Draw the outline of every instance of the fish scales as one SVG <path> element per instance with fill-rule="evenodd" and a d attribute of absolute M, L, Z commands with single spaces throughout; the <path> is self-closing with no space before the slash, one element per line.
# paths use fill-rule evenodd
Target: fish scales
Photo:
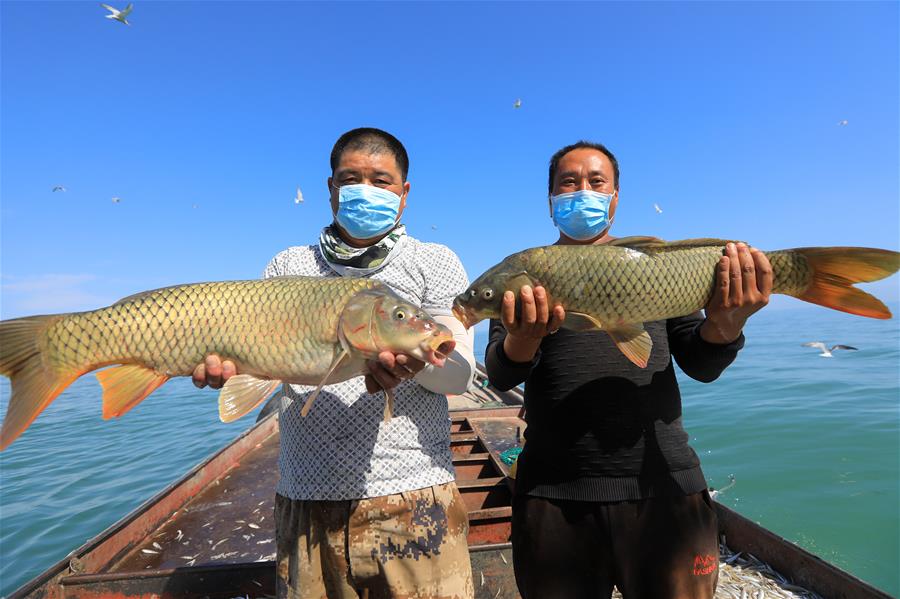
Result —
<path fill-rule="evenodd" d="M 584 252 L 570 246 L 549 246 L 524 251 L 514 256 L 510 264 L 526 271 L 552 293 L 551 300 L 562 302 L 566 309 L 592 314 L 604 322 L 644 322 L 662 319 L 674 314 L 687 314 L 702 308 L 711 296 L 715 280 L 712 272 L 722 253 L 716 248 L 691 248 L 676 252 L 641 252 L 625 247 L 609 247 L 600 252 Z"/>
<path fill-rule="evenodd" d="M 107 308 L 62 316 L 46 330 L 44 355 L 54 369 L 88 371 L 108 364 L 137 363 L 171 376 L 188 375 L 210 352 L 234 360 L 240 372 L 288 380 L 320 376 L 332 362 L 337 345 L 337 329 L 341 300 L 348 300 L 355 292 L 380 286 L 378 282 L 362 279 L 336 278 L 323 281 L 287 277 L 261 281 L 236 281 L 174 286 L 133 296 Z"/>
<path fill-rule="evenodd" d="M 642 324 L 687 315 L 707 306 L 715 290 L 718 264 L 728 241 L 716 239 L 696 239 L 668 242 L 649 237 L 628 237 L 597 245 L 557 245 L 534 248 L 513 254 L 478 277 L 466 291 L 454 300 L 454 314 L 468 327 L 486 318 L 499 318 L 503 294 L 510 290 L 517 298 L 524 286 L 543 286 L 551 305 L 559 304 L 566 310 L 566 318 L 562 326 L 578 331 L 605 330 L 626 357 L 639 367 L 646 367 L 653 343 Z M 891 317 L 890 310 L 877 298 L 854 287 L 855 283 L 880 280 L 896 272 L 900 266 L 900 253 L 876 248 L 844 247 L 809 247 L 764 252 L 772 267 L 773 293 L 790 295 L 801 300 L 865 317 L 885 319 Z"/>
<path fill-rule="evenodd" d="M 366 362 L 384 351 L 404 354 L 440 367 L 455 345 L 451 331 L 377 281 L 364 278 L 280 277 L 262 280 L 232 281 L 174 286 L 130 296 L 109 307 L 87 312 L 27 317 L 0 322 L 0 373 L 11 378 L 12 393 L 0 434 L 0 451 L 12 443 L 50 402 L 80 375 L 105 366 L 116 366 L 96 373 L 103 389 L 103 418 L 120 417 L 172 377 L 189 375 L 211 353 L 234 362 L 238 374 L 229 378 L 219 394 L 219 416 L 228 423 L 250 412 L 284 382 L 317 386 L 300 412 L 305 416 L 323 386 L 367 373 Z M 391 418 L 393 401 L 389 388 L 385 392 L 385 419 Z"/>

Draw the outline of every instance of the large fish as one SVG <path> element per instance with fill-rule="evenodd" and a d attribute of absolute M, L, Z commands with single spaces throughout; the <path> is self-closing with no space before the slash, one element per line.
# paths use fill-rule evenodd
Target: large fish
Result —
<path fill-rule="evenodd" d="M 488 270 L 454 301 L 454 314 L 467 328 L 486 318 L 499 318 L 502 296 L 509 289 L 517 295 L 523 285 L 545 287 L 551 305 L 562 305 L 566 312 L 564 327 L 576 330 L 602 330 L 607 332 L 626 357 L 640 367 L 646 367 L 653 344 L 641 323 L 687 315 L 703 308 L 711 298 L 714 289 L 716 266 L 729 240 L 697 239 L 669 242 L 650 237 L 627 237 L 599 245 L 560 245 L 532 248 L 512 255 Z M 855 283 L 879 280 L 897 271 L 900 266 L 900 253 L 881 249 L 842 247 L 818 247 L 765 252 L 774 270 L 773 293 L 786 294 L 808 302 L 871 318 L 891 318 L 891 313 L 880 300 L 851 286 Z"/>
<path fill-rule="evenodd" d="M 302 408 L 305 415 L 322 386 L 355 377 L 366 372 L 365 362 L 385 350 L 407 354 L 440 367 L 454 347 L 451 331 L 377 281 L 359 278 L 280 277 L 261 280 L 205 283 L 170 287 L 130 296 L 109 307 L 88 312 L 28 317 L 0 322 L 0 373 L 11 378 L 12 392 L 0 435 L 0 451 L 13 442 L 48 404 L 79 376 L 107 365 L 119 365 L 96 373 L 103 389 L 103 418 L 120 417 L 173 376 L 187 376 L 211 352 L 234 361 L 240 375 L 230 377 L 219 395 L 220 418 L 227 423 L 241 417 L 267 398 L 282 382 L 318 386 Z M 386 393 L 385 418 L 391 415 L 391 395 Z"/>

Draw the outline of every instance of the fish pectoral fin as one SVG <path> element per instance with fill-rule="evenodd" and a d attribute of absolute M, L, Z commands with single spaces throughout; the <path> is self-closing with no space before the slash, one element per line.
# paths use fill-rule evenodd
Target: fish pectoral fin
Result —
<path fill-rule="evenodd" d="M 618 325 L 616 329 L 606 330 L 619 350 L 633 363 L 641 368 L 646 368 L 652 349 L 652 340 L 641 323 L 633 324 Z"/>
<path fill-rule="evenodd" d="M 566 311 L 564 321 L 561 327 L 580 332 L 588 331 L 605 330 L 603 323 L 593 316 L 585 313 L 570 311 Z"/>
<path fill-rule="evenodd" d="M 385 397 L 384 422 L 390 421 L 393 416 L 394 400 L 394 395 L 392 389 L 383 389 Z"/>
<path fill-rule="evenodd" d="M 242 417 L 251 411 L 270 396 L 281 384 L 280 380 L 261 379 L 251 375 L 244 374 L 232 376 L 228 379 L 219 394 L 219 412 L 220 420 L 225 423 L 230 423 Z"/>
<path fill-rule="evenodd" d="M 305 417 L 311 408 L 314 401 L 330 377 L 346 359 L 350 359 L 350 353 L 345 349 L 343 347 L 341 352 L 333 361 L 328 371 L 314 391 L 310 394 L 301 409 L 301 416 Z"/>
<path fill-rule="evenodd" d="M 95 374 L 103 389 L 102 401 L 103 405 L 103 418 L 108 419 L 122 416 L 148 396 L 155 390 L 167 381 L 170 377 L 145 366 L 133 364 L 126 364 L 101 371 Z"/>

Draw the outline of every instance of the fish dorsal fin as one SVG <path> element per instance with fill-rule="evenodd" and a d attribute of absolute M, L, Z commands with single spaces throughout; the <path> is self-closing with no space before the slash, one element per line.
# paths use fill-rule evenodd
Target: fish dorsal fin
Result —
<path fill-rule="evenodd" d="M 350 357 L 350 353 L 342 346 L 341 353 L 335 357 L 328 371 L 314 391 L 309 395 L 301 410 L 301 416 L 305 417 L 311 408 L 314 401 L 330 377 L 344 361 Z"/>
<path fill-rule="evenodd" d="M 566 311 L 565 319 L 561 327 L 580 332 L 603 330 L 606 329 L 599 320 L 589 314 L 572 311 Z"/>
<path fill-rule="evenodd" d="M 653 247 L 662 246 L 667 244 L 666 241 L 656 237 L 650 236 L 629 236 L 614 239 L 606 244 L 612 246 L 618 246 L 634 248 Z"/>
<path fill-rule="evenodd" d="M 156 289 L 143 291 L 127 296 L 119 300 L 113 304 L 114 306 L 137 300 L 146 296 L 162 291 L 178 287 L 182 287 L 184 285 L 172 285 Z"/>
<path fill-rule="evenodd" d="M 169 376 L 141 365 L 127 364 L 100 371 L 96 375 L 103 389 L 103 418 L 120 417 L 148 396 L 156 389 L 168 380 Z"/>
<path fill-rule="evenodd" d="M 222 422 L 229 423 L 242 417 L 251 411 L 271 395 L 282 382 L 278 380 L 261 379 L 251 375 L 243 374 L 230 377 L 226 382 L 219 395 L 219 415 Z"/>
<path fill-rule="evenodd" d="M 608 245 L 624 247 L 647 252 L 655 252 L 681 250 L 692 248 L 709 247 L 718 247 L 723 248 L 729 243 L 738 243 L 738 241 L 725 239 L 709 238 L 696 238 L 671 241 L 667 241 L 653 237 L 632 236 L 620 238 L 611 241 Z"/>
<path fill-rule="evenodd" d="M 617 347 L 631 362 L 641 368 L 646 368 L 652 349 L 652 340 L 641 323 L 620 324 L 614 329 L 606 331 L 610 336 Z"/>

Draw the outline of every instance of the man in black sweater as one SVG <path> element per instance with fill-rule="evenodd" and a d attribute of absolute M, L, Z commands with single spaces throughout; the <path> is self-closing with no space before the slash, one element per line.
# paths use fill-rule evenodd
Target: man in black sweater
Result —
<path fill-rule="evenodd" d="M 698 458 L 688 444 L 681 420 L 681 401 L 672 359 L 691 377 L 704 382 L 713 382 L 734 359 L 745 341 L 741 331 L 748 317 L 767 304 L 772 284 L 771 266 L 763 253 L 742 244 L 729 244 L 718 266 L 716 291 L 704 313 L 644 324 L 654 344 L 647 368 L 636 367 L 619 351 L 605 332 L 575 332 L 562 328 L 566 315 L 562 305 L 549 306 L 544 288 L 522 288 L 518 317 L 513 292 L 504 295 L 501 320 L 492 320 L 486 358 L 488 378 L 501 391 L 525 382 L 526 444 L 518 461 L 513 510 L 513 541 L 516 581 L 524 599 L 593 599 L 610 596 L 615 584 L 626 598 L 713 598 L 718 574 L 717 521 Z M 583 141 L 559 150 L 551 159 L 549 176 L 550 212 L 560 232 L 558 244 L 601 244 L 610 241 L 609 230 L 618 201 L 618 165 L 612 153 L 602 145 Z"/>

